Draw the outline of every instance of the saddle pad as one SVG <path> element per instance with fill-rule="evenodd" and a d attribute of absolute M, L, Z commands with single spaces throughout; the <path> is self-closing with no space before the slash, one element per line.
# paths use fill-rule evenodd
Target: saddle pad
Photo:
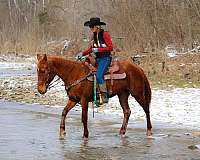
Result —
<path fill-rule="evenodd" d="M 125 73 L 113 74 L 112 77 L 113 80 L 121 79 L 125 79 L 126 77 L 126 73 L 124 72 Z M 108 80 L 111 79 L 111 74 L 108 74 L 104 75 L 104 80 Z M 90 81 L 93 81 L 93 76 L 90 76 L 86 78 Z"/>
<path fill-rule="evenodd" d="M 126 73 L 125 72 L 123 73 L 118 74 L 120 73 L 116 74 L 118 73 L 116 73 L 112 75 L 112 79 L 123 79 L 126 78 Z M 106 80 L 111 79 L 111 74 L 108 74 L 104 75 L 104 80 Z"/>

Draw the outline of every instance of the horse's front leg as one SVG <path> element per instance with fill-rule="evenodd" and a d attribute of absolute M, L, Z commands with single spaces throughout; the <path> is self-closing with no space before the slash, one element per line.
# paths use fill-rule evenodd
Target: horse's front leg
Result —
<path fill-rule="evenodd" d="M 89 133 L 88 130 L 87 126 L 88 116 L 88 101 L 84 98 L 81 99 L 82 111 L 82 121 L 84 129 L 83 138 L 88 138 Z"/>
<path fill-rule="evenodd" d="M 128 101 L 129 93 L 125 92 L 121 93 L 120 95 L 118 95 L 120 103 L 121 106 L 123 110 L 124 116 L 123 122 L 121 127 L 120 132 L 119 134 L 121 135 L 125 135 L 129 119 L 131 112 L 130 107 L 129 109 Z"/>
<path fill-rule="evenodd" d="M 69 99 L 67 104 L 63 110 L 61 118 L 60 127 L 60 139 L 64 139 L 65 131 L 65 119 L 67 114 L 76 104 L 76 102 L 72 101 Z"/>

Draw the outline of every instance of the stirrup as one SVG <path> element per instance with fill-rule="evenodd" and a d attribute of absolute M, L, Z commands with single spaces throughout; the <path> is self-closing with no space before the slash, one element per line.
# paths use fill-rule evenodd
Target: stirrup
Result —
<path fill-rule="evenodd" d="M 101 105 L 105 103 L 108 103 L 109 99 L 108 98 L 107 93 L 99 93 L 99 104 Z"/>

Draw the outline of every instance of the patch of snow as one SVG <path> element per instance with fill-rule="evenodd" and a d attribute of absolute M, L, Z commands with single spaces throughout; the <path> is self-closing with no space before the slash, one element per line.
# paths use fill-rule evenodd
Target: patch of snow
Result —
<path fill-rule="evenodd" d="M 70 41 L 68 40 L 64 40 L 64 48 L 68 48 L 70 43 Z"/>
<path fill-rule="evenodd" d="M 176 48 L 170 45 L 169 45 L 165 47 L 165 51 L 168 57 L 172 58 L 177 56 L 177 50 L 175 49 Z"/>

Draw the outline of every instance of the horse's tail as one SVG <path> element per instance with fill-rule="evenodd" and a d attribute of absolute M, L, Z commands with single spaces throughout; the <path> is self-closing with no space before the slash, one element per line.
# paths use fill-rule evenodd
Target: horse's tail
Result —
<path fill-rule="evenodd" d="M 145 74 L 142 69 L 139 69 L 139 67 L 135 68 L 134 66 L 133 71 L 130 75 L 131 75 L 129 79 L 130 79 L 129 86 L 130 92 L 131 94 L 141 106 L 149 106 L 151 101 L 151 91 L 150 84 Z M 139 82 L 138 80 L 139 78 Z"/>
<path fill-rule="evenodd" d="M 144 85 L 145 85 L 144 88 L 144 92 L 145 96 L 146 104 L 147 105 L 149 106 L 151 102 L 151 93 L 152 95 L 151 91 L 150 84 L 145 74 Z"/>

